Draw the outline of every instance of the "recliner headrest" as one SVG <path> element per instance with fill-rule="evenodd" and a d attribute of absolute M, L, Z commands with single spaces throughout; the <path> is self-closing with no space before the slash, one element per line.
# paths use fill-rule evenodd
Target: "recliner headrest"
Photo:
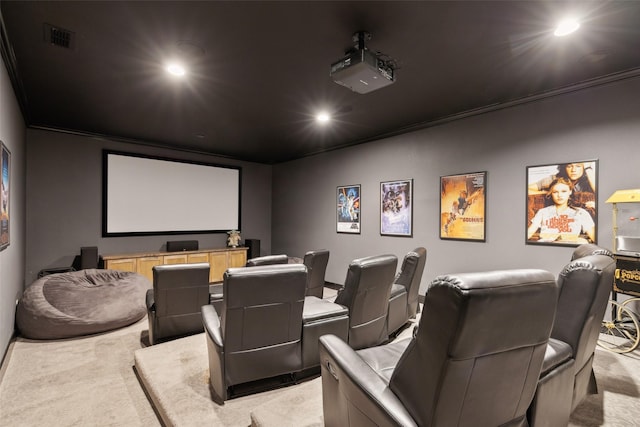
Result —
<path fill-rule="evenodd" d="M 606 249 L 593 244 L 587 243 L 589 244 L 584 244 L 577 247 L 572 254 L 571 261 L 591 255 L 597 255 L 595 254 L 605 255 L 613 258 L 614 256 L 612 252 Z"/>

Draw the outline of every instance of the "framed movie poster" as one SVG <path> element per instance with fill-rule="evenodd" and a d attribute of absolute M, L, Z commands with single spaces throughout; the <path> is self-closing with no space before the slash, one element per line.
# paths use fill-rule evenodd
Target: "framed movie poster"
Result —
<path fill-rule="evenodd" d="M 380 212 L 381 216 L 380 221 L 380 231 L 381 235 L 399 236 L 412 237 L 412 201 L 413 179 L 406 180 L 381 182 L 380 187 Z"/>
<path fill-rule="evenodd" d="M 487 171 L 456 175 L 442 176 L 440 180 L 441 195 L 440 200 L 440 239 L 479 241 L 484 242 L 486 231 L 486 185 Z"/>
<path fill-rule="evenodd" d="M 598 213 L 597 196 L 598 160 L 593 160 L 576 162 L 534 166 L 527 167 L 526 230 L 526 244 L 534 244 L 576 246 L 585 243 L 597 243 L 597 217 Z"/>
<path fill-rule="evenodd" d="M 360 185 L 352 185 L 348 186 L 341 186 L 337 187 L 337 233 L 345 233 L 360 234 L 360 192 L 361 188 Z"/>
<path fill-rule="evenodd" d="M 0 204 L 0 250 L 6 248 L 10 242 L 10 219 L 9 215 L 10 197 L 10 168 L 11 156 L 10 152 L 4 143 L 0 142 L 1 150 L 1 162 L 0 169 L 1 173 L 0 182 L 1 186 L 0 195 L 1 199 Z"/>

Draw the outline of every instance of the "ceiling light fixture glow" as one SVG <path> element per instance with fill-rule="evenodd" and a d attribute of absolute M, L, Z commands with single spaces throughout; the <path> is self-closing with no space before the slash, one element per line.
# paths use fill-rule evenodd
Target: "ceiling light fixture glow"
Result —
<path fill-rule="evenodd" d="M 330 119 L 329 113 L 323 112 L 321 113 L 320 113 L 316 116 L 316 120 L 320 123 L 327 123 Z"/>
<path fill-rule="evenodd" d="M 184 76 L 186 72 L 184 67 L 181 65 L 176 63 L 172 63 L 168 65 L 167 64 L 166 71 L 175 76 Z"/>
<path fill-rule="evenodd" d="M 553 34 L 558 37 L 567 35 L 572 33 L 580 27 L 580 23 L 576 19 L 572 18 L 568 18 L 561 21 L 556 28 Z"/>

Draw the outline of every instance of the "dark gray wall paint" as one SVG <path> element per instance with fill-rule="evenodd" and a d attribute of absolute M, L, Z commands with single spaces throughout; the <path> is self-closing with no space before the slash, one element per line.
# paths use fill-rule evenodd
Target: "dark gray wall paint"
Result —
<path fill-rule="evenodd" d="M 592 159 L 599 159 L 599 208 L 598 243 L 608 248 L 612 247 L 612 206 L 604 202 L 616 189 L 640 187 L 640 96 L 640 77 L 630 79 L 545 99 L 354 147 L 277 165 L 273 173 L 273 251 L 299 256 L 309 249 L 328 248 L 331 253 L 325 280 L 343 284 L 349 262 L 355 258 L 385 253 L 395 254 L 401 259 L 407 251 L 421 245 L 428 249 L 428 258 L 421 289 L 422 294 L 433 277 L 446 273 L 527 267 L 546 269 L 557 274 L 570 258 L 572 248 L 524 245 L 526 166 Z M 487 239 L 486 243 L 439 240 L 439 176 L 487 170 Z M 379 236 L 379 187 L 381 181 L 414 178 L 414 233 L 412 238 Z M 362 184 L 362 231 L 360 235 L 336 234 L 336 186 Z"/>
<path fill-rule="evenodd" d="M 10 184 L 10 204 L 9 208 L 10 222 L 10 245 L 0 253 L 0 361 L 5 354 L 14 331 L 15 308 L 17 299 L 21 296 L 25 280 L 24 274 L 25 252 L 25 124 L 20 110 L 3 61 L 0 64 L 0 140 L 7 146 L 11 153 Z"/>
<path fill-rule="evenodd" d="M 27 133 L 27 214 L 26 279 L 29 284 L 41 269 L 59 266 L 69 266 L 82 246 L 98 246 L 100 255 L 163 250 L 167 240 L 198 240 L 201 248 L 225 247 L 227 234 L 205 234 L 162 236 L 111 237 L 105 238 L 101 237 L 102 192 L 102 148 L 180 159 L 222 164 L 232 164 L 242 167 L 242 237 L 261 239 L 261 252 L 271 253 L 271 166 L 253 163 L 232 161 L 218 157 L 119 142 L 110 140 L 48 131 L 30 129 Z M 216 188 L 211 188 L 211 197 L 216 197 Z M 220 209 L 224 209 L 225 201 L 219 199 Z"/>

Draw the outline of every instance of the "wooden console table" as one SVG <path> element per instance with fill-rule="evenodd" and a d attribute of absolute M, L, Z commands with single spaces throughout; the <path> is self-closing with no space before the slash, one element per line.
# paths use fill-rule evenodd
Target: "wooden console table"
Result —
<path fill-rule="evenodd" d="M 166 252 L 148 252 L 129 254 L 103 255 L 104 265 L 104 269 L 109 269 L 125 271 L 136 272 L 145 276 L 153 283 L 153 266 L 167 264 L 199 263 L 206 262 L 210 264 L 210 282 L 219 282 L 223 280 L 223 275 L 227 268 L 234 267 L 244 267 L 246 264 L 248 247 L 239 247 L 237 248 L 205 249 L 194 251 Z"/>

